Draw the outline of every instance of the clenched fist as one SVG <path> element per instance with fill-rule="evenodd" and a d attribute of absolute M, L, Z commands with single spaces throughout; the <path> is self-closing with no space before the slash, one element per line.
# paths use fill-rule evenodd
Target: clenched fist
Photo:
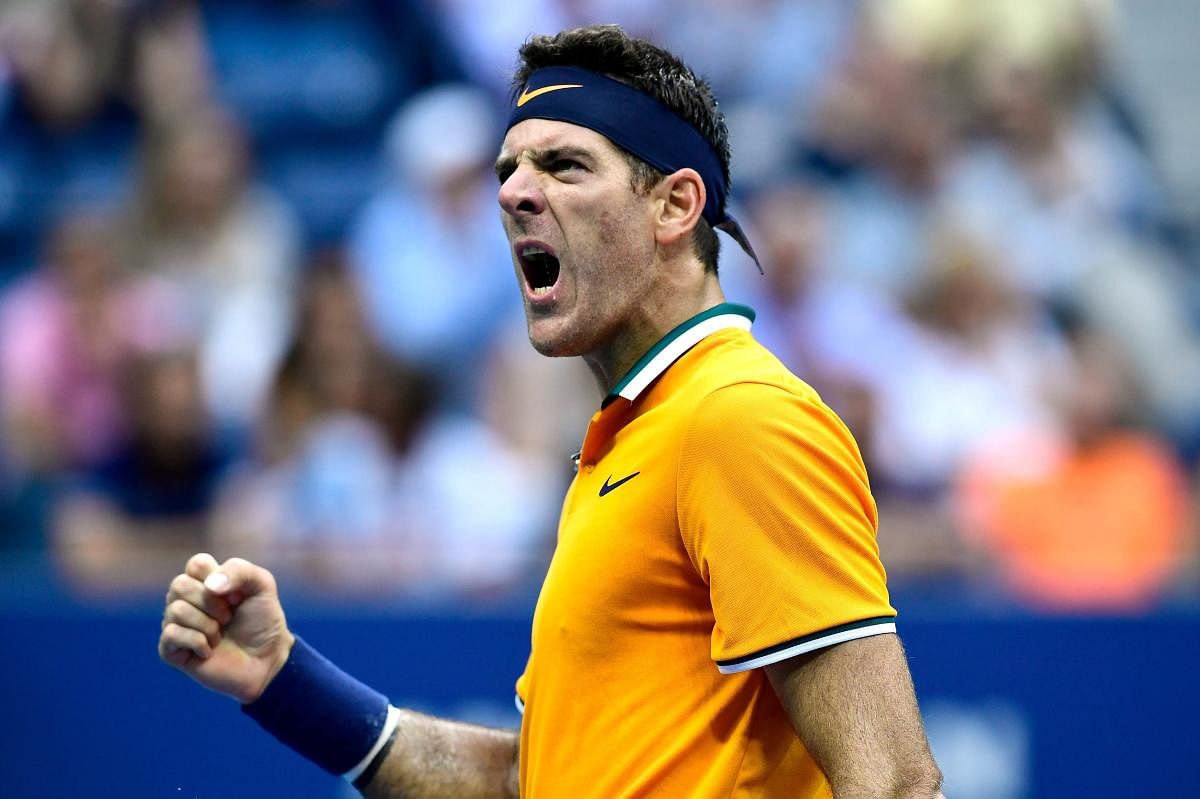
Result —
<path fill-rule="evenodd" d="M 158 651 L 163 661 L 187 674 L 206 687 L 247 704 L 257 699 L 286 662 L 295 639 L 288 629 L 274 578 L 269 571 L 240 558 L 232 558 L 219 565 L 212 555 L 201 553 L 189 559 L 184 572 L 173 579 L 167 594 Z"/>

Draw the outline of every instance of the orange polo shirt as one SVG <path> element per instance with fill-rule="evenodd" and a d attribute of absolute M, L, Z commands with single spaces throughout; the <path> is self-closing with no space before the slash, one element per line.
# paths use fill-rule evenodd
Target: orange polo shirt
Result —
<path fill-rule="evenodd" d="M 591 420 L 561 515 L 558 542 L 534 615 L 530 660 L 516 687 L 521 707 L 520 794 L 528 799 L 600 797 L 829 797 L 828 784 L 801 743 L 760 667 L 835 643 L 896 630 L 876 544 L 876 512 L 859 452 L 849 432 L 813 391 L 751 337 L 751 309 L 726 303 L 699 314 L 664 337 L 626 376 Z"/>

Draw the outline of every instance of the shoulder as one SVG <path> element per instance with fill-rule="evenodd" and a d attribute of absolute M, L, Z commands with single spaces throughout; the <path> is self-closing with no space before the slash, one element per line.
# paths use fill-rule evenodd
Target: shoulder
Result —
<path fill-rule="evenodd" d="M 838 481 L 860 485 L 867 492 L 868 480 L 860 449 L 849 429 L 812 387 L 788 370 L 776 357 L 746 334 L 715 349 L 684 392 L 689 398 L 686 409 L 678 417 L 681 428 L 679 453 L 681 477 L 694 476 L 697 469 L 723 474 L 727 480 L 738 482 L 751 474 L 836 475 Z"/>
<path fill-rule="evenodd" d="M 800 457 L 811 457 L 819 453 L 822 460 L 827 459 L 850 465 L 857 471 L 862 468 L 860 451 L 849 429 L 815 391 L 797 379 L 794 383 L 746 381 L 723 385 L 707 393 L 698 400 L 685 422 L 683 441 L 685 454 L 711 459 L 724 454 L 742 463 L 763 462 L 785 463 Z"/>
<path fill-rule="evenodd" d="M 686 380 L 671 383 L 678 395 L 690 398 L 691 403 L 708 404 L 711 396 L 720 391 L 723 400 L 742 395 L 771 394 L 754 387 L 772 387 L 781 393 L 819 399 L 814 389 L 793 373 L 770 351 L 745 330 L 732 329 L 719 332 L 703 340 L 684 356 Z"/>
<path fill-rule="evenodd" d="M 833 435 L 850 439 L 849 432 L 835 414 L 812 387 L 785 367 L 772 353 L 747 334 L 742 334 L 716 348 L 697 371 L 686 392 L 692 399 L 684 420 L 688 433 L 721 435 L 732 438 L 762 436 L 777 437 L 782 433 L 791 433 L 785 439 L 797 435 Z"/>

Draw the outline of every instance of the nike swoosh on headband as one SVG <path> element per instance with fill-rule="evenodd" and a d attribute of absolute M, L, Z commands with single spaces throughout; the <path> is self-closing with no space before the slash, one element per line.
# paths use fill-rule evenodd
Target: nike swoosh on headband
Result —
<path fill-rule="evenodd" d="M 653 96 L 615 79 L 575 66 L 543 67 L 527 78 L 525 90 L 515 100 L 505 131 L 525 120 L 540 118 L 578 125 L 596 131 L 616 145 L 664 174 L 670 174 L 685 166 L 698 171 L 707 189 L 703 217 L 710 225 L 732 237 L 762 271 L 761 263 L 740 226 L 726 208 L 728 189 L 727 168 L 712 142 L 708 141 L 695 126 Z M 569 88 L 580 88 L 585 90 L 571 95 L 552 93 Z M 528 101 L 543 94 L 550 94 L 534 105 Z"/>
<path fill-rule="evenodd" d="M 558 84 L 542 87 L 531 91 L 525 90 L 516 101 L 516 106 L 520 107 L 529 101 L 541 95 L 559 90 L 575 88 L 582 88 L 582 84 Z"/>

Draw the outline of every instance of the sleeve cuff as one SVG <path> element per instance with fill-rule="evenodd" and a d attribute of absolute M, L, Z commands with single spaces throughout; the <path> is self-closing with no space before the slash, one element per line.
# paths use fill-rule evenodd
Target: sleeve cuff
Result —
<path fill-rule="evenodd" d="M 758 668 L 847 641 L 888 633 L 896 633 L 895 617 L 888 616 L 856 621 L 783 642 L 738 658 L 717 661 L 718 671 L 723 674 L 733 674 Z"/>

